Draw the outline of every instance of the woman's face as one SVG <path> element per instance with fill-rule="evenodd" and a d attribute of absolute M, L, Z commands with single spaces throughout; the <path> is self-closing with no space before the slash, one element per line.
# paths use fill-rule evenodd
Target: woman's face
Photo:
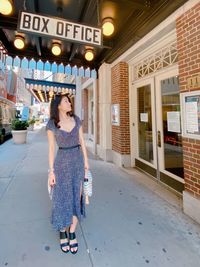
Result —
<path fill-rule="evenodd" d="M 62 111 L 66 112 L 70 112 L 72 108 L 71 105 L 71 104 L 66 96 L 64 97 L 62 97 L 61 102 L 58 107 L 59 110 Z"/>

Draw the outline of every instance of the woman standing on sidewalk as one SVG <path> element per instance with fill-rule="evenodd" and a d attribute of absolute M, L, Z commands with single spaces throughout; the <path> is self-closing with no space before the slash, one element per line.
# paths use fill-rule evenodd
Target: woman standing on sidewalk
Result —
<path fill-rule="evenodd" d="M 60 242 L 61 250 L 66 253 L 70 251 L 73 254 L 77 253 L 78 249 L 78 244 L 76 239 L 75 230 L 78 222 L 82 217 L 85 217 L 85 201 L 83 195 L 83 184 L 85 173 L 89 168 L 88 161 L 81 123 L 81 122 L 78 116 L 74 115 L 71 101 L 67 93 L 64 95 L 56 95 L 51 104 L 50 119 L 46 125 L 49 147 L 49 185 L 53 187 L 52 206 L 52 213 L 51 222 L 55 230 L 60 231 Z M 55 149 L 55 142 L 58 146 L 58 150 L 55 158 L 54 159 Z"/>

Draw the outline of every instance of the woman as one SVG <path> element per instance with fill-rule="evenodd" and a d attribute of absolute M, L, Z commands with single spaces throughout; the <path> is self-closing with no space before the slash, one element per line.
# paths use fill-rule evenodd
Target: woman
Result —
<path fill-rule="evenodd" d="M 75 232 L 78 221 L 83 217 L 85 217 L 85 202 L 83 194 L 83 184 L 85 173 L 89 168 L 88 161 L 81 123 L 79 117 L 73 114 L 72 104 L 68 94 L 63 95 L 56 95 L 51 104 L 50 119 L 46 125 L 49 147 L 49 185 L 53 187 L 52 206 L 52 213 L 51 222 L 55 230 L 60 231 L 60 246 L 62 251 L 66 253 L 70 251 L 73 254 L 77 253 L 78 249 L 78 244 L 76 238 Z M 54 159 L 55 146 L 56 142 L 58 146 L 56 157 Z M 69 232 L 69 239 L 68 236 L 68 230 Z"/>

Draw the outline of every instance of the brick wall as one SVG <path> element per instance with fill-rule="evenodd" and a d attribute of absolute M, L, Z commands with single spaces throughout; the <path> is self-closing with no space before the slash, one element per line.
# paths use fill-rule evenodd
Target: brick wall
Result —
<path fill-rule="evenodd" d="M 177 37 L 177 45 L 179 58 L 178 59 L 179 70 L 180 92 L 186 92 L 194 90 L 200 90 L 200 88 L 191 89 L 187 88 L 187 78 L 194 76 L 200 73 L 200 3 L 189 10 L 187 12 L 177 19 L 176 23 Z M 187 138 L 183 138 L 183 147 L 184 167 L 185 189 L 186 191 L 191 193 L 195 198 L 200 198 L 200 140 L 198 140 Z"/>
<path fill-rule="evenodd" d="M 185 190 L 193 194 L 196 198 L 200 198 L 200 140 L 196 140 L 188 138 L 184 138 L 183 142 L 184 158 L 184 170 L 185 186 Z"/>
<path fill-rule="evenodd" d="M 124 62 L 119 63 L 111 69 L 111 75 L 112 83 L 111 81 L 112 99 L 112 104 L 119 104 L 120 106 L 120 126 L 113 126 L 112 124 L 112 149 L 117 152 L 121 154 L 130 154 L 130 140 L 129 117 L 129 99 L 128 76 L 128 64 Z"/>
<path fill-rule="evenodd" d="M 83 128 L 83 132 L 86 133 L 88 133 L 88 90 L 86 89 L 85 88 L 82 92 L 83 96 L 82 94 L 82 106 L 84 110 L 84 114 L 83 125 L 82 124 Z"/>
<path fill-rule="evenodd" d="M 185 14 L 178 18 L 176 22 L 177 40 L 178 55 L 179 73 L 180 88 L 181 92 L 188 91 L 187 86 L 187 78 L 195 75 L 196 74 L 200 73 L 200 3 L 194 7 L 186 12 Z"/>

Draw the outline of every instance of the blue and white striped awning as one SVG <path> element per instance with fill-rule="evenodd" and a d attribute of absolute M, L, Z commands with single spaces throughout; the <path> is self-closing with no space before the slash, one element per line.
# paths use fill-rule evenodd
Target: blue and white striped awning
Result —
<path fill-rule="evenodd" d="M 51 81 L 43 80 L 37 80 L 33 79 L 25 78 L 26 86 L 27 89 L 34 89 L 37 91 L 53 92 L 55 94 L 68 93 L 72 95 L 75 95 L 76 93 L 76 85 L 74 84 L 63 83 Z"/>
<path fill-rule="evenodd" d="M 0 61 L 0 68 L 2 69 L 6 67 L 6 66 L 17 67 L 24 69 L 28 69 L 44 71 L 49 71 L 53 73 L 62 73 L 68 75 L 72 75 L 82 77 L 94 78 L 95 80 L 97 77 L 97 73 L 95 69 L 86 68 L 85 70 L 83 67 L 78 68 L 77 66 L 64 65 L 63 63 L 59 64 L 59 66 L 56 62 L 52 63 L 48 62 L 49 61 L 43 62 L 42 60 L 36 61 L 33 59 L 29 60 L 26 58 L 21 59 L 17 56 L 14 58 L 10 56 L 7 56 L 4 63 Z"/>
<path fill-rule="evenodd" d="M 51 81 L 43 80 L 37 80 L 33 79 L 25 78 L 26 85 L 26 89 L 40 102 L 50 102 L 53 97 L 54 96 L 58 94 L 60 95 L 63 94 L 69 94 L 69 96 L 74 97 L 76 93 L 76 85 L 74 84 L 63 83 Z"/>

